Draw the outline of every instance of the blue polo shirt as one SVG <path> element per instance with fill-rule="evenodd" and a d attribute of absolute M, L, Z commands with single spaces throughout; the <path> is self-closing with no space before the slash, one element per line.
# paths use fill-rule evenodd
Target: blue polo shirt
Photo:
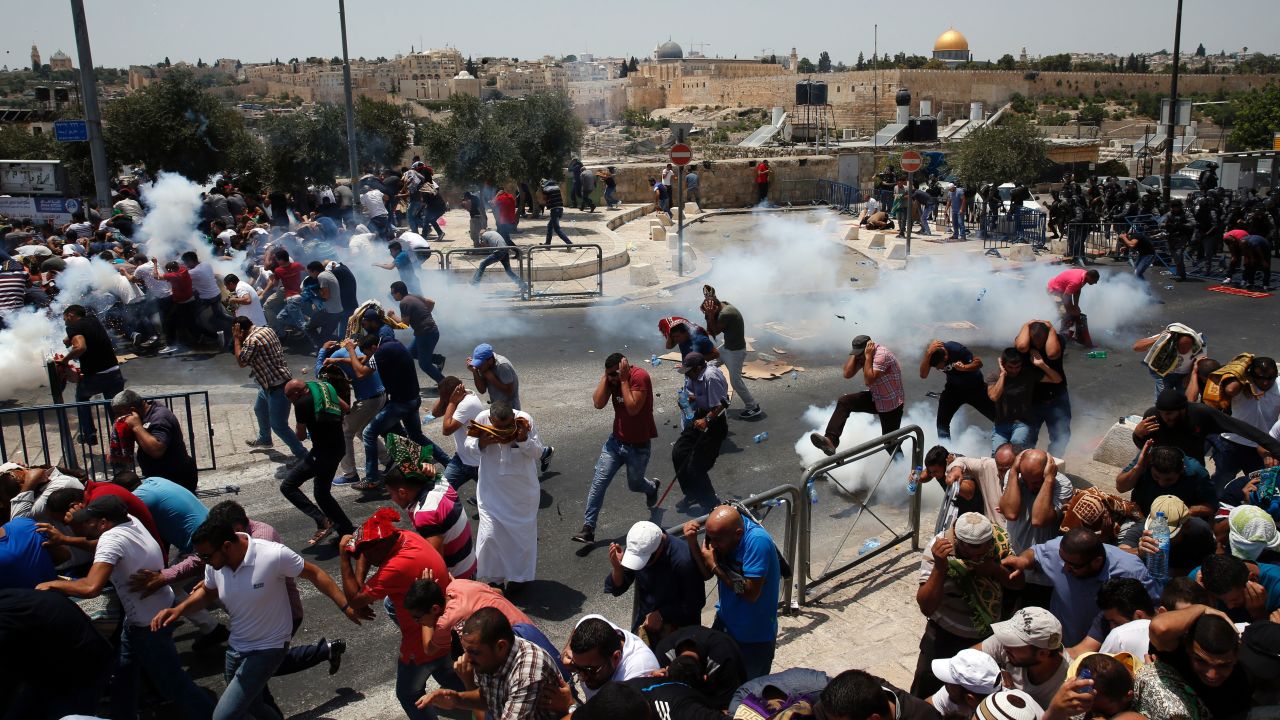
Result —
<path fill-rule="evenodd" d="M 343 363 L 338 366 L 351 383 L 354 396 L 356 400 L 366 400 L 376 397 L 384 392 L 384 387 L 377 370 L 363 378 L 357 378 L 350 365 Z M 338 359 L 346 358 L 350 355 L 344 347 L 340 347 L 327 357 Z M 318 356 L 315 370 L 317 374 L 323 366 L 325 357 L 322 351 Z M 357 358 L 364 358 L 364 353 L 356 348 Z M 383 325 L 383 328 L 389 329 L 389 326 Z M 394 335 L 390 335 L 393 340 Z"/>
<path fill-rule="evenodd" d="M 780 567 L 777 549 L 767 531 L 749 518 L 743 516 L 744 532 L 732 559 L 725 568 L 732 575 L 739 575 L 745 579 L 765 578 L 761 594 L 753 603 L 734 593 L 732 586 L 719 579 L 717 613 L 729 635 L 740 643 L 771 643 L 777 640 L 777 610 L 780 582 Z"/>
<path fill-rule="evenodd" d="M 36 531 L 36 522 L 28 517 L 14 518 L 3 526 L 5 533 L 0 539 L 0 589 L 32 589 L 40 583 L 56 579 L 56 573 L 51 555 L 43 546 L 44 537 Z"/>
<path fill-rule="evenodd" d="M 146 506 L 162 539 L 173 546 L 182 554 L 193 554 L 192 537 L 195 531 L 208 518 L 208 510 L 192 492 L 170 480 L 157 477 L 149 477 L 141 483 L 134 493 Z"/>
<path fill-rule="evenodd" d="M 1155 602 L 1159 600 L 1161 589 L 1152 579 L 1142 561 L 1136 556 L 1111 545 L 1104 545 L 1105 558 L 1101 570 L 1093 577 L 1079 578 L 1067 573 L 1060 555 L 1062 537 L 1058 537 L 1032 547 L 1034 557 L 1042 572 L 1048 579 L 1053 591 L 1048 610 L 1061 621 L 1063 632 L 1063 644 L 1069 647 L 1078 644 L 1088 633 L 1099 611 L 1096 603 L 1097 593 L 1102 584 L 1113 578 L 1130 578 L 1139 580 Z"/>

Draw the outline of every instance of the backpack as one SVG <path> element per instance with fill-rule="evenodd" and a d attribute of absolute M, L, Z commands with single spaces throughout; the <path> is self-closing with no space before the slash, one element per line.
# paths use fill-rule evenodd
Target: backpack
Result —
<path fill-rule="evenodd" d="M 351 384 L 349 379 L 339 365 L 323 365 L 320 370 L 316 373 L 316 378 L 330 384 L 342 400 L 350 406 L 351 401 Z"/>
<path fill-rule="evenodd" d="M 1248 384 L 1244 378 L 1245 371 L 1254 358 L 1252 353 L 1241 353 L 1213 373 L 1205 380 L 1202 396 L 1203 403 L 1224 412 L 1228 412 L 1231 407 L 1231 399 L 1223 396 L 1222 389 L 1226 382 L 1233 379 Z"/>

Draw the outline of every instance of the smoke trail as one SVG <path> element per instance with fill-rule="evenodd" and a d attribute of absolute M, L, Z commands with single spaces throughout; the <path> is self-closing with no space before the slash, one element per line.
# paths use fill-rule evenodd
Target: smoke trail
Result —
<path fill-rule="evenodd" d="M 197 229 L 202 203 L 200 186 L 179 174 L 161 172 L 155 182 L 143 186 L 141 198 L 147 211 L 140 227 L 139 239 L 146 245 L 148 255 L 164 261 L 177 258 L 184 251 L 195 250 L 203 261 L 211 256 L 210 246 Z"/>
<path fill-rule="evenodd" d="M 53 353 L 66 351 L 61 341 L 65 333 L 61 324 L 50 318 L 44 310 L 23 309 L 6 316 L 7 327 L 0 332 L 0 398 L 11 398 L 19 393 L 29 391 L 47 381 L 45 362 Z"/>

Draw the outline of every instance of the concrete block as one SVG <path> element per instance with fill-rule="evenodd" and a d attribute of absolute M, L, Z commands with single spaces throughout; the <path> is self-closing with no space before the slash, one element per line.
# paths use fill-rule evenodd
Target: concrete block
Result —
<path fill-rule="evenodd" d="M 905 239 L 895 239 L 886 245 L 885 259 L 890 260 L 901 260 L 905 261 L 908 257 L 907 252 L 907 247 Z"/>
<path fill-rule="evenodd" d="M 1002 255 L 1010 262 L 1034 262 L 1036 258 L 1031 244 L 1015 244 L 1002 251 Z"/>
<path fill-rule="evenodd" d="M 699 213 L 696 203 L 690 201 L 685 203 L 684 204 L 683 208 L 685 217 Z"/>
<path fill-rule="evenodd" d="M 1047 247 L 1052 254 L 1059 255 L 1065 255 L 1067 251 L 1067 241 L 1064 239 L 1059 239 L 1055 240 L 1048 240 Z"/>
<path fill-rule="evenodd" d="M 870 234 L 870 240 L 868 246 L 871 249 L 884 248 L 886 245 L 886 238 L 885 234 L 878 232 Z"/>
<path fill-rule="evenodd" d="M 1134 428 L 1141 420 L 1141 416 L 1131 415 L 1112 425 L 1094 451 L 1092 459 L 1109 465 L 1124 468 L 1136 457 L 1137 449 L 1133 442 L 1132 435 Z"/>
<path fill-rule="evenodd" d="M 632 286 L 639 287 L 658 285 L 659 281 L 656 270 L 652 264 L 646 263 L 631 263 L 629 266 L 630 282 Z"/>
<path fill-rule="evenodd" d="M 653 214 L 663 226 L 669 227 L 675 224 L 672 219 L 664 212 L 658 211 Z"/>
<path fill-rule="evenodd" d="M 651 240 L 660 241 L 665 240 L 668 233 L 665 228 L 660 222 L 654 222 L 650 227 L 650 234 Z"/>
<path fill-rule="evenodd" d="M 856 225 L 849 227 L 844 236 L 844 240 L 847 242 L 854 242 L 858 240 L 860 236 L 860 227 Z"/>

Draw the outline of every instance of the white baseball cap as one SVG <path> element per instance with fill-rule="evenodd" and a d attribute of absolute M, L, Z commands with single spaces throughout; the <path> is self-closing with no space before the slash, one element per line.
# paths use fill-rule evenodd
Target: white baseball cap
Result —
<path fill-rule="evenodd" d="M 945 683 L 958 685 L 977 695 L 989 695 L 1000 688 L 1000 669 L 994 658 L 982 651 L 970 648 L 966 648 L 950 659 L 936 659 L 931 662 L 932 671 L 936 678 Z"/>
<path fill-rule="evenodd" d="M 641 521 L 634 524 L 627 535 L 625 551 L 620 562 L 623 567 L 633 571 L 637 571 L 643 568 L 661 545 L 664 532 L 659 526 L 652 522 L 646 521 Z"/>

